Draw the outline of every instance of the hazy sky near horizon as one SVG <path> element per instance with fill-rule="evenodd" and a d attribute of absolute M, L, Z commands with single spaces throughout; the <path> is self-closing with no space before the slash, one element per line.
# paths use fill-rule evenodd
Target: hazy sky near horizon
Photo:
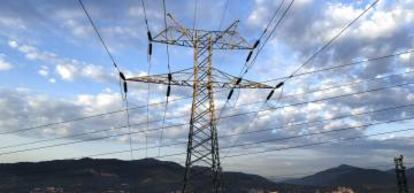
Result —
<path fill-rule="evenodd" d="M 129 137 L 127 128 L 119 128 L 126 124 L 126 114 L 122 112 L 74 122 L 33 129 L 25 132 L 3 133 L 45 124 L 122 109 L 124 105 L 119 91 L 118 78 L 110 60 L 82 10 L 77 0 L 54 1 L 38 0 L 4 1 L 0 7 L 0 110 L 0 162 L 38 161 L 55 159 L 78 158 L 101 153 L 126 150 L 125 153 L 101 156 L 107 158 L 131 159 L 129 152 Z M 273 101 L 266 105 L 285 106 L 276 110 L 244 115 L 220 120 L 218 127 L 221 147 L 301 135 L 318 132 L 324 133 L 221 151 L 221 156 L 266 151 L 271 151 L 266 153 L 222 159 L 224 170 L 242 171 L 269 176 L 287 176 L 310 173 L 344 163 L 357 166 L 391 168 L 393 155 L 405 154 L 408 163 L 414 163 L 413 140 L 414 132 L 408 131 L 372 137 L 363 137 L 372 134 L 414 128 L 410 118 L 414 113 L 410 105 L 414 103 L 413 85 L 409 85 L 414 77 L 412 73 L 414 61 L 413 54 L 408 53 L 306 75 L 295 77 L 286 82 L 279 102 Z M 257 81 L 263 81 L 289 75 L 374 1 L 362 0 L 357 1 L 341 0 L 324 1 L 310 0 L 296 0 L 284 19 L 260 54 L 257 61 L 245 78 Z M 355 23 L 330 46 L 299 71 L 301 73 L 411 50 L 414 46 L 414 0 L 381 0 L 377 5 Z M 148 74 L 146 29 L 140 0 L 109 1 L 83 0 L 85 5 L 97 26 L 120 68 L 128 77 Z M 250 43 L 254 43 L 269 21 L 273 13 L 282 2 L 283 11 L 291 0 L 229 0 L 226 10 L 226 0 L 198 1 L 197 8 L 196 27 L 213 30 L 222 29 L 239 19 L 238 31 Z M 262 105 L 269 91 L 243 90 L 236 93 L 225 110 L 223 116 L 247 112 L 268 107 Z M 131 106 L 147 105 L 148 90 L 150 94 L 150 103 L 163 102 L 165 98 L 166 86 L 151 85 L 149 91 L 146 84 L 130 83 L 128 97 Z M 238 76 L 247 55 L 245 51 L 216 51 L 213 61 L 215 67 Z M 193 26 L 195 1 L 167 0 L 167 11 L 176 17 L 183 25 Z M 192 101 L 187 99 L 171 102 L 168 107 L 166 126 L 187 122 Z M 146 0 L 150 30 L 154 36 L 163 29 L 162 0 Z M 173 71 L 192 67 L 192 49 L 170 46 L 171 66 Z M 156 147 L 160 142 L 160 131 L 132 134 L 133 148 Z M 167 73 L 165 45 L 154 45 L 150 74 Z M 165 127 L 163 145 L 186 141 L 189 125 Z M 328 141 L 339 138 L 362 137 L 357 140 L 276 151 L 271 150 Z M 146 121 L 146 108 L 137 108 L 130 111 L 131 123 L 136 124 Z M 172 99 L 191 97 L 191 88 L 172 87 Z M 149 108 L 150 120 L 161 120 L 163 115 L 164 105 L 154 105 Z M 134 151 L 133 159 L 158 156 L 158 148 L 152 148 L 147 151 Z M 161 148 L 161 155 L 185 152 L 185 145 Z M 216 98 L 217 108 L 221 108 L 229 90 L 219 89 Z M 83 143 L 19 152 L 15 151 L 52 145 L 69 143 L 74 141 Z M 236 137 L 225 137 L 242 131 L 269 130 Z M 91 142 L 87 139 L 117 134 L 122 136 Z M 185 160 L 185 155 L 161 159 L 181 162 Z M 336 132 L 327 131 L 367 124 L 375 124 Z M 148 128 L 146 124 L 132 126 L 133 132 Z M 161 122 L 149 123 L 149 129 L 161 127 Z M 72 137 L 83 132 L 95 132 L 87 136 Z M 322 121 L 345 115 L 355 115 L 339 119 Z M 406 105 L 389 111 L 380 110 Z M 40 140 L 45 140 L 35 144 L 23 145 Z M 185 118 L 171 119 L 181 115 Z M 279 82 L 273 81 L 268 83 L 274 85 Z M 379 111 L 375 113 L 363 114 L 371 111 Z"/>

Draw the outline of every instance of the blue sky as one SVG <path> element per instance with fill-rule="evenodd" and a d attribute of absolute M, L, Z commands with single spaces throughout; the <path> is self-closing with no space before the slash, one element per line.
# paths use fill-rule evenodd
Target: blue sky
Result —
<path fill-rule="evenodd" d="M 77 1 L 29 1 L 5 1 L 0 8 L 0 104 L 0 131 L 9 131 L 88 115 L 117 110 L 124 107 L 119 91 L 117 76 L 110 60 Z M 297 0 L 279 27 L 265 46 L 257 61 L 245 78 L 262 81 L 289 75 L 312 54 L 369 5 L 372 1 L 327 1 Z M 227 159 L 223 161 L 225 170 L 249 172 L 270 176 L 312 172 L 345 163 L 364 167 L 373 164 L 391 163 L 393 156 L 402 153 L 409 159 L 414 156 L 409 150 L 414 144 L 410 141 L 411 133 L 398 134 L 324 146 L 298 149 Z M 322 52 L 299 72 L 304 72 L 413 49 L 414 0 L 389 1 L 383 0 L 353 25 L 332 45 Z M 413 74 L 400 72 L 413 70 L 412 53 L 294 78 L 286 83 L 281 101 L 277 105 L 288 106 L 296 103 L 388 86 L 410 81 Z M 263 129 L 270 126 L 300 122 L 310 122 L 343 115 L 414 103 L 411 84 L 348 97 L 287 107 L 277 111 L 259 113 L 252 127 L 247 128 L 254 115 L 226 119 L 218 126 L 220 135 L 235 134 L 244 130 Z M 129 76 L 145 75 L 148 69 L 146 29 L 140 1 L 105 1 L 83 0 L 121 70 Z M 217 30 L 222 17 L 224 27 L 239 19 L 238 31 L 250 43 L 254 43 L 269 20 L 273 12 L 282 1 L 258 0 L 245 1 L 229 0 L 228 9 L 224 10 L 226 1 L 198 1 L 197 28 Z M 1 155 L 0 162 L 36 161 L 54 159 L 77 158 L 94 154 L 120 150 L 128 150 L 128 135 L 95 142 L 89 142 L 6 155 Z M 126 120 L 124 112 L 109 116 L 0 136 L 5 145 L 10 145 L 68 136 L 88 131 L 94 131 L 122 126 Z M 409 107 L 390 112 L 349 118 L 328 123 L 295 127 L 287 126 L 278 131 L 248 135 L 238 140 L 234 138 L 224 138 L 219 142 L 223 146 L 230 145 L 236 141 L 247 143 L 271 138 L 284 137 L 370 123 L 382 122 L 413 115 Z M 337 137 L 357 136 L 412 127 L 412 123 L 408 121 L 395 124 L 385 124 L 338 133 L 327 134 L 256 146 L 248 150 L 252 152 L 326 140 Z M 224 115 L 250 111 L 259 107 L 267 95 L 268 91 L 242 90 L 237 101 L 233 99 Z M 215 66 L 229 73 L 236 75 L 240 72 L 246 56 L 246 51 L 217 51 L 213 60 Z M 167 11 L 175 16 L 183 25 L 192 26 L 195 1 L 167 1 Z M 157 34 L 163 27 L 162 1 L 147 1 L 147 12 L 152 35 Z M 172 46 L 170 63 L 173 71 L 192 66 L 192 49 Z M 154 45 L 151 74 L 167 72 L 165 45 Z M 145 105 L 148 91 L 146 84 L 130 84 L 129 100 L 131 105 Z M 181 115 L 188 115 L 191 100 L 183 100 L 170 103 L 166 118 Z M 165 144 L 180 141 L 184 142 L 188 127 L 174 127 L 165 131 Z M 126 128 L 97 134 L 78 139 L 72 138 L 36 144 L 42 146 L 126 132 Z M 165 101 L 166 88 L 153 84 L 150 88 L 151 102 Z M 136 123 L 146 121 L 146 108 L 131 111 L 131 122 Z M 150 106 L 150 120 L 162 119 L 164 105 Z M 187 88 L 172 87 L 172 98 L 189 97 L 192 91 Z M 145 147 L 145 135 L 136 133 L 133 137 L 133 147 L 138 148 Z M 135 159 L 158 155 L 158 149 L 134 152 Z M 222 107 L 228 90 L 216 94 L 216 106 Z M 160 133 L 148 133 L 149 145 L 158 145 Z M 185 151 L 184 145 L 171 148 L 162 148 L 164 154 Z M 293 94 L 326 88 L 333 86 L 337 88 L 305 95 Z M 130 159 L 129 153 L 105 156 L 123 159 Z M 28 148 L 21 146 L 12 148 L 1 148 L 0 153 Z M 188 118 L 171 120 L 171 123 L 186 123 Z M 164 159 L 183 162 L 184 156 Z M 359 84 L 336 86 L 358 80 Z M 379 78 L 389 74 L 397 74 L 386 79 Z M 133 128 L 138 130 L 147 128 L 142 126 Z M 376 81 L 366 81 L 376 77 Z M 159 127 L 159 123 L 149 127 Z M 234 149 L 235 154 L 242 149 Z"/>

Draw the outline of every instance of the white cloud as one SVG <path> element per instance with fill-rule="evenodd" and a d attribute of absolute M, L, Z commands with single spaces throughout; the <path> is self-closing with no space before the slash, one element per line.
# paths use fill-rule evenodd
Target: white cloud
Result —
<path fill-rule="evenodd" d="M 263 25 L 265 23 L 265 19 L 266 19 L 270 12 L 269 11 L 268 3 L 262 0 L 256 0 L 255 3 L 255 7 L 250 14 L 247 19 L 247 23 L 255 27 Z"/>
<path fill-rule="evenodd" d="M 410 64 L 410 63 L 412 59 L 411 59 L 413 54 L 411 53 L 405 53 L 407 54 L 400 55 L 400 62 L 404 63 L 405 64 Z"/>
<path fill-rule="evenodd" d="M 141 6 L 131 6 L 128 10 L 128 14 L 131 16 L 135 16 L 137 18 L 142 18 L 144 15 L 143 10 Z M 159 19 L 163 19 L 163 15 L 161 11 L 160 13 L 159 11 L 147 8 L 146 10 L 148 18 Z"/>
<path fill-rule="evenodd" d="M 53 84 L 54 83 L 56 83 L 56 80 L 54 78 L 50 78 L 49 81 L 49 82 Z"/>
<path fill-rule="evenodd" d="M 70 64 L 58 64 L 56 67 L 56 71 L 60 76 L 63 80 L 69 80 L 69 81 L 73 80 L 76 74 L 77 69 L 74 65 Z"/>
<path fill-rule="evenodd" d="M 120 93 L 108 92 L 103 92 L 105 93 L 100 93 L 96 95 L 85 95 L 87 94 L 78 95 L 75 104 L 82 106 L 86 109 L 92 113 L 95 111 L 103 111 L 109 109 L 113 109 L 117 108 L 121 103 L 122 105 L 121 98 L 119 94 Z"/>
<path fill-rule="evenodd" d="M 8 43 L 8 45 L 12 48 L 17 48 L 18 46 L 17 42 L 13 40 L 9 40 Z"/>
<path fill-rule="evenodd" d="M 113 81 L 115 80 L 112 74 L 112 71 L 107 71 L 101 66 L 93 64 L 88 64 L 85 62 L 74 59 L 62 57 L 55 53 L 46 51 L 43 51 L 38 48 L 31 45 L 20 43 L 14 40 L 9 40 L 8 45 L 12 48 L 24 54 L 27 59 L 44 63 L 38 71 L 38 74 L 45 77 L 50 75 L 49 66 L 54 66 L 56 72 L 60 77 L 62 79 L 66 81 L 73 81 L 76 77 L 81 77 L 100 82 L 109 81 Z"/>
<path fill-rule="evenodd" d="M 141 6 L 133 6 L 129 8 L 128 13 L 129 15 L 134 16 L 140 17 L 144 16 L 143 10 Z"/>
<path fill-rule="evenodd" d="M 108 80 L 109 79 L 109 75 L 104 69 L 102 66 L 94 65 L 92 64 L 88 64 L 88 65 L 82 68 L 80 73 L 81 73 L 82 76 L 85 77 L 95 80 L 100 81 Z"/>
<path fill-rule="evenodd" d="M 0 17 L 0 26 L 2 26 L 2 28 L 8 28 L 15 29 L 24 30 L 26 29 L 26 25 L 24 24 L 23 20 L 19 18 L 13 17 L 3 15 L 1 16 Z"/>
<path fill-rule="evenodd" d="M 61 27 L 62 27 L 69 30 L 75 37 L 83 38 L 87 37 L 93 33 L 91 26 L 87 25 L 89 24 L 81 21 L 84 21 L 84 15 L 81 10 L 77 9 L 76 10 L 72 9 L 60 9 L 55 12 L 55 18 L 61 23 Z"/>
<path fill-rule="evenodd" d="M 38 71 L 39 75 L 44 76 L 42 77 L 47 77 L 49 73 L 48 67 L 43 65 L 42 65 L 40 69 Z"/>
<path fill-rule="evenodd" d="M 371 17 L 362 22 L 359 27 L 355 31 L 361 38 L 368 39 L 376 39 L 380 37 L 388 37 L 392 36 L 394 31 L 398 29 L 399 26 L 405 23 L 404 19 L 406 14 L 410 14 L 408 13 L 413 11 L 411 10 L 404 10 L 399 7 L 397 7 L 390 11 L 377 11 L 373 12 Z"/>
<path fill-rule="evenodd" d="M 75 35 L 77 37 L 83 37 L 81 38 L 87 37 L 90 33 L 91 32 L 90 28 L 84 25 L 80 24 L 77 20 L 73 19 L 68 19 L 64 21 L 64 26 L 70 29 L 73 35 Z"/>
<path fill-rule="evenodd" d="M 37 60 L 47 62 L 56 62 L 58 58 L 56 57 L 58 57 L 55 53 L 42 51 L 39 51 L 39 49 L 31 45 L 25 44 L 21 44 L 14 40 L 9 40 L 8 43 L 9 47 L 10 47 L 17 50 L 25 55 L 26 58 L 30 60 Z"/>
<path fill-rule="evenodd" d="M 38 72 L 40 75 L 46 77 L 48 75 L 48 71 L 44 69 L 40 69 Z"/>
<path fill-rule="evenodd" d="M 0 112 L 0 120 L 8 120 L 8 122 L 0 121 L 0 128 L 7 128 L 9 130 L 25 128 L 31 125 L 38 125 L 65 120 L 92 114 L 99 112 L 106 112 L 121 108 L 120 98 L 118 94 L 114 93 L 99 93 L 95 95 L 79 95 L 75 99 L 71 98 L 64 98 L 58 99 L 34 92 L 32 89 L 0 89 L 0 109 L 10 109 L 10 111 Z M 91 119 L 80 122 L 74 122 L 54 127 L 49 127 L 42 129 L 33 130 L 30 134 L 31 137 L 44 136 L 66 136 L 71 134 L 80 133 L 87 131 L 91 131 L 107 129 L 112 126 L 117 128 L 125 123 L 124 113 L 119 113 L 97 119 Z M 17 114 L 21 115 L 29 113 L 37 116 L 14 116 Z M 27 133 L 21 133 L 17 135 L 27 135 Z M 80 102 L 79 98 L 83 98 L 83 102 Z M 96 133 L 104 135 L 106 133 Z"/>
<path fill-rule="evenodd" d="M 5 71 L 9 70 L 13 68 L 13 65 L 5 60 L 5 56 L 4 54 L 0 54 L 0 71 Z"/>

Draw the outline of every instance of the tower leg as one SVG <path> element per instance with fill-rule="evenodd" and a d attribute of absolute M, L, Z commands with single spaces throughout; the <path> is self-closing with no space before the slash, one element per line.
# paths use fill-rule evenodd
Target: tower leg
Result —
<path fill-rule="evenodd" d="M 394 158 L 395 166 L 395 170 L 397 179 L 398 191 L 400 193 L 407 193 L 409 192 L 408 189 L 407 181 L 405 171 L 405 167 L 403 163 L 403 156 L 401 155 L 398 157 Z"/>
<path fill-rule="evenodd" d="M 183 193 L 193 193 L 197 188 L 197 192 L 220 193 L 221 189 L 220 183 L 221 171 L 216 123 L 213 89 L 212 85 L 213 81 L 212 70 L 212 52 L 211 39 L 209 39 L 209 46 L 199 49 L 197 42 L 194 42 L 194 72 L 193 95 L 189 133 L 187 147 L 187 153 L 184 178 Z M 205 82 L 207 84 L 199 84 Z M 195 166 L 202 166 L 200 167 L 193 167 Z"/>

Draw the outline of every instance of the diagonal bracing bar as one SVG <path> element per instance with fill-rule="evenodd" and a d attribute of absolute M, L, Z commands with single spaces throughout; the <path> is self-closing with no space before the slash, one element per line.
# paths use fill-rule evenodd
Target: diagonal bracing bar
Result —
<path fill-rule="evenodd" d="M 206 86 L 209 84 L 214 88 L 226 88 L 230 89 L 234 88 L 245 89 L 254 89 L 258 88 L 271 89 L 275 87 L 265 84 L 245 79 L 242 79 L 239 83 L 238 80 L 239 78 L 217 69 L 212 66 L 211 72 L 212 70 L 212 80 L 209 81 L 205 80 L 198 82 L 199 85 Z M 144 76 L 128 78 L 128 81 L 134 82 L 138 82 L 155 84 L 159 84 L 168 85 L 193 87 L 194 82 L 193 78 L 194 68 L 190 68 L 188 69 L 182 70 L 170 73 L 172 78 L 173 79 L 169 79 L 169 74 L 163 74 L 147 76 Z"/>
<path fill-rule="evenodd" d="M 409 191 L 407 184 L 407 180 L 405 172 L 406 169 L 403 163 L 403 155 L 399 155 L 401 156 L 394 158 L 395 168 L 396 175 L 397 179 L 398 191 L 400 193 L 408 193 Z"/>
<path fill-rule="evenodd" d="M 218 136 L 217 132 L 214 97 L 214 88 L 221 88 L 273 89 L 273 86 L 238 78 L 213 67 L 212 60 L 213 50 L 217 49 L 232 50 L 250 50 L 254 47 L 248 44 L 236 31 L 238 21 L 234 22 L 225 31 L 210 31 L 185 28 L 168 13 L 169 20 L 167 28 L 162 31 L 153 38 L 149 38 L 152 42 L 193 48 L 193 67 L 172 73 L 148 76 L 134 77 L 126 79 L 128 81 L 137 82 L 192 87 L 193 93 L 190 122 L 187 147 L 187 154 L 185 166 L 184 182 L 183 186 L 182 193 L 217 193 L 222 193 L 223 189 L 221 185 L 221 175 L 222 169 L 220 163 Z"/>

